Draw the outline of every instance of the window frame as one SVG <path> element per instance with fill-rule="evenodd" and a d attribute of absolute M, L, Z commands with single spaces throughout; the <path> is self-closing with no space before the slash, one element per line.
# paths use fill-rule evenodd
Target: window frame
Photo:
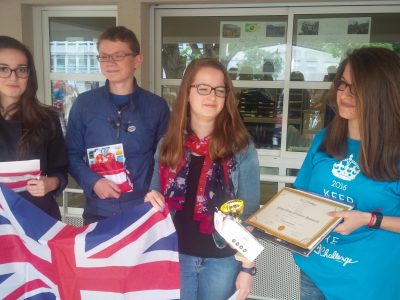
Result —
<path fill-rule="evenodd" d="M 384 1 L 377 3 L 355 2 L 349 3 L 340 3 L 336 2 L 326 3 L 267 4 L 219 5 L 161 5 L 152 7 L 152 13 L 154 17 L 151 48 L 154 61 L 151 75 L 153 79 L 153 90 L 160 95 L 162 91 L 162 86 L 171 85 L 179 86 L 181 79 L 165 79 L 161 78 L 162 65 L 161 60 L 162 34 L 162 17 L 197 17 L 201 16 L 210 17 L 260 16 L 283 15 L 288 15 L 287 32 L 287 42 L 284 81 L 243 81 L 237 80 L 233 81 L 235 87 L 274 88 L 282 88 L 284 93 L 281 150 L 257 149 L 260 163 L 260 167 L 270 167 L 279 169 L 279 175 L 261 174 L 260 181 L 266 181 L 279 182 L 279 189 L 284 187 L 286 183 L 292 183 L 296 177 L 286 175 L 287 169 L 299 169 L 306 155 L 304 152 L 286 151 L 289 102 L 289 89 L 329 89 L 331 82 L 289 81 L 292 61 L 293 36 L 294 20 L 296 15 L 318 15 L 322 17 L 325 15 L 340 14 L 369 14 L 400 13 L 400 1 Z"/>
<path fill-rule="evenodd" d="M 52 105 L 51 92 L 51 81 L 56 80 L 98 81 L 104 81 L 105 77 L 100 73 L 96 74 L 74 73 L 50 72 L 50 18 L 55 17 L 115 17 L 117 25 L 118 23 L 118 11 L 116 5 L 102 5 L 80 6 L 73 5 L 75 6 L 39 6 L 33 8 L 34 44 L 34 60 L 38 62 L 43 62 L 43 64 L 36 64 L 39 88 L 38 91 L 38 96 L 41 101 L 48 105 Z"/>

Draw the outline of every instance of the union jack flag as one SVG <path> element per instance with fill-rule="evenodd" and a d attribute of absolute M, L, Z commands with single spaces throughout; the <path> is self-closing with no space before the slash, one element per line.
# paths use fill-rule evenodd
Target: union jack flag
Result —
<path fill-rule="evenodd" d="M 5 300 L 18 299 L 42 300 L 53 299 L 97 299 L 138 299 L 142 300 L 179 299 L 179 268 L 176 233 L 170 215 L 166 212 L 158 212 L 147 203 L 138 206 L 134 209 L 109 219 L 81 227 L 67 225 L 50 217 L 14 192 L 2 185 L 0 189 L 0 298 Z"/>

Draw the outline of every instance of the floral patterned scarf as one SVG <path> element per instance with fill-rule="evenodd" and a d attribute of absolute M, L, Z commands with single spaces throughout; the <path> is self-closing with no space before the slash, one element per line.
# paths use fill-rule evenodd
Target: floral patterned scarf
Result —
<path fill-rule="evenodd" d="M 216 207 L 218 208 L 227 201 L 235 198 L 230 178 L 230 174 L 234 163 L 233 159 L 225 160 L 221 162 L 217 161 L 212 161 L 209 155 L 208 148 L 210 138 L 199 139 L 195 134 L 186 135 L 185 148 L 193 153 L 204 157 L 203 165 L 201 171 L 197 191 L 193 219 L 200 222 L 199 229 L 201 233 L 211 234 L 215 231 L 213 223 L 213 215 Z M 169 208 L 177 211 L 182 210 L 184 204 L 186 200 L 187 182 L 189 171 L 189 163 L 186 158 L 185 152 L 181 161 L 175 169 L 169 168 L 160 164 L 160 180 L 161 192 L 164 196 Z"/>

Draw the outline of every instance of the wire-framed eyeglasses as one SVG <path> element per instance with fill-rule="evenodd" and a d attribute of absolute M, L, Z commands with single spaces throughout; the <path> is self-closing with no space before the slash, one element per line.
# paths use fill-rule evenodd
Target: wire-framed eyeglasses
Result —
<path fill-rule="evenodd" d="M 345 91 L 347 87 L 348 89 L 350 94 L 353 95 L 354 95 L 353 90 L 353 86 L 345 81 L 341 79 L 339 79 L 335 81 L 336 86 L 338 91 Z"/>
<path fill-rule="evenodd" d="M 115 52 L 117 53 L 109 54 L 102 53 L 98 55 L 97 56 L 97 60 L 100 62 L 108 62 L 112 60 L 113 61 L 120 61 L 124 60 L 127 56 L 135 56 L 138 54 L 133 53 Z"/>
<path fill-rule="evenodd" d="M 11 69 L 10 67 L 4 66 L 0 66 L 0 78 L 8 78 L 11 76 L 12 72 L 14 72 L 18 78 L 28 78 L 30 74 L 30 70 L 28 66 L 21 66 L 15 69 Z"/>
<path fill-rule="evenodd" d="M 192 88 L 194 87 L 196 88 L 199 95 L 210 95 L 212 91 L 214 91 L 216 96 L 221 98 L 225 98 L 228 92 L 228 90 L 227 88 L 223 86 L 215 87 L 211 87 L 210 85 L 204 84 L 198 84 L 197 85 L 193 85 L 189 86 Z"/>

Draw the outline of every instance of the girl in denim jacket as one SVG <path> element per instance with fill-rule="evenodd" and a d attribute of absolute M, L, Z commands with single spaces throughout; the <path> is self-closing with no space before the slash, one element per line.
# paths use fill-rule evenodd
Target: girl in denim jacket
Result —
<path fill-rule="evenodd" d="M 237 110 L 233 85 L 224 66 L 214 59 L 202 58 L 191 62 L 185 72 L 173 109 L 166 136 L 160 143 L 155 156 L 155 167 L 150 190 L 145 199 L 161 210 L 167 205 L 174 213 L 174 223 L 177 230 L 180 258 L 181 300 L 201 300 L 205 299 L 226 300 L 238 289 L 239 295 L 238 299 L 245 299 L 251 289 L 255 272 L 254 263 L 235 261 L 235 251 L 221 242 L 221 238 L 216 234 L 213 224 L 213 215 L 215 210 L 228 200 L 239 198 L 244 200 L 245 204 L 244 218 L 259 208 L 259 167 L 257 153 Z"/>

